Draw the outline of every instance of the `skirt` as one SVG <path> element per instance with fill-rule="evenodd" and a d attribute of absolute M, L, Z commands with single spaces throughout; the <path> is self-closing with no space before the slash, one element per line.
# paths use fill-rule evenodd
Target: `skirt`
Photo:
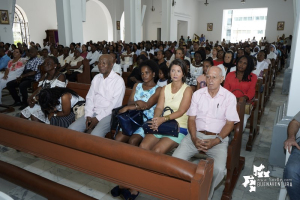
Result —
<path fill-rule="evenodd" d="M 53 116 L 50 120 L 50 124 L 53 125 L 61 127 L 68 128 L 70 124 L 72 124 L 75 120 L 75 115 L 72 111 L 68 116 L 60 117 L 55 117 Z"/>

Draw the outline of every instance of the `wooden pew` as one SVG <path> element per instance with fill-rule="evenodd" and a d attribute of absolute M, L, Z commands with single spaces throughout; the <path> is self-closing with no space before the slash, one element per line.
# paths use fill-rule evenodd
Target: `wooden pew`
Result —
<path fill-rule="evenodd" d="M 230 200 L 232 199 L 232 195 L 237 182 L 242 170 L 244 169 L 245 161 L 245 157 L 241 157 L 240 155 L 242 140 L 243 129 L 243 125 L 245 109 L 245 103 L 246 103 L 244 98 L 239 98 L 237 105 L 237 110 L 239 115 L 240 121 L 239 123 L 235 124 L 234 130 L 232 134 L 233 134 L 233 138 L 228 146 L 227 162 L 226 163 L 227 173 L 225 181 L 225 187 L 223 191 L 222 198 L 220 199 L 225 200 Z"/>
<path fill-rule="evenodd" d="M 83 62 L 83 73 L 77 74 L 77 82 L 80 83 L 91 84 L 90 68 L 89 61 L 90 60 L 84 59 Z"/>
<path fill-rule="evenodd" d="M 127 82 L 129 75 L 130 77 L 131 72 L 123 72 L 122 75 L 122 77 L 125 83 L 126 88 L 127 86 Z"/>
<path fill-rule="evenodd" d="M 248 143 L 247 141 L 246 150 L 248 151 L 252 151 L 252 148 L 256 135 L 260 134 L 259 133 L 258 118 L 259 108 L 260 108 L 259 101 L 261 95 L 260 88 L 261 90 L 262 80 L 258 78 L 255 91 L 255 98 L 253 108 L 251 112 L 251 114 L 248 120 L 246 128 L 248 128 L 250 129 L 249 134 Z"/>
<path fill-rule="evenodd" d="M 266 89 L 268 82 L 267 83 L 268 77 L 268 69 L 265 69 L 264 72 L 263 79 L 262 83 L 263 91 L 260 96 L 259 103 L 259 108 L 260 106 L 259 110 L 258 119 L 258 123 L 260 126 L 261 120 L 261 118 L 264 113 L 265 103 L 265 96 L 267 91 L 267 87 Z"/>
<path fill-rule="evenodd" d="M 212 179 L 213 173 L 213 159 L 201 160 L 198 165 L 166 155 L 153 152 L 130 145 L 67 129 L 26 120 L 2 114 L 0 114 L 0 144 L 37 156 L 50 161 L 117 184 L 132 188 L 141 192 L 163 199 L 194 199 L 207 200 Z"/>

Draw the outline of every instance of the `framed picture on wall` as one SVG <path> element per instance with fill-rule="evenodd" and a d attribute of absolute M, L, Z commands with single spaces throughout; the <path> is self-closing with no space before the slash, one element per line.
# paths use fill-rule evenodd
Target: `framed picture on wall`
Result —
<path fill-rule="evenodd" d="M 279 21 L 277 24 L 277 30 L 284 30 L 284 28 L 285 22 L 283 21 Z"/>
<path fill-rule="evenodd" d="M 8 10 L 0 10 L 1 17 L 0 20 L 0 24 L 9 24 L 9 19 Z"/>
<path fill-rule="evenodd" d="M 120 30 L 120 21 L 116 21 L 117 30 Z"/>
<path fill-rule="evenodd" d="M 213 23 L 207 23 L 207 31 L 213 31 Z"/>

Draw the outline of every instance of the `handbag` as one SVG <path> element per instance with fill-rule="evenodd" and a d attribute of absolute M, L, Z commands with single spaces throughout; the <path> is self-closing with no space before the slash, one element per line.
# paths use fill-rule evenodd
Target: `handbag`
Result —
<path fill-rule="evenodd" d="M 122 132 L 124 135 L 131 136 L 138 128 L 142 127 L 144 122 L 143 117 L 144 116 L 148 119 L 146 115 L 144 114 L 142 110 L 129 110 L 129 111 L 117 115 L 120 127 L 122 128 Z"/>
<path fill-rule="evenodd" d="M 143 129 L 145 134 L 159 134 L 169 136 L 178 137 L 178 135 L 180 131 L 180 127 L 177 121 L 173 119 L 174 120 L 170 120 L 163 123 L 158 127 L 158 131 L 154 131 L 154 130 L 150 128 L 149 123 L 149 121 L 145 122 L 143 125 Z M 169 107 L 165 107 L 161 116 L 163 116 L 164 112 L 169 111 L 167 110 L 171 111 L 172 114 L 173 112 L 173 110 Z"/>
<path fill-rule="evenodd" d="M 119 121 L 117 115 L 118 115 L 120 110 L 126 106 L 119 106 L 121 107 L 114 108 L 112 111 L 110 126 L 111 126 L 111 130 L 116 130 L 116 134 L 118 131 L 119 125 Z"/>
<path fill-rule="evenodd" d="M 80 101 L 76 103 L 73 107 L 73 111 L 75 115 L 75 121 L 81 117 L 84 116 L 85 112 L 85 101 Z"/>
<path fill-rule="evenodd" d="M 246 114 L 250 115 L 253 108 L 252 101 L 253 103 L 254 97 L 253 99 L 248 101 L 245 105 L 245 114 Z M 244 96 L 244 92 L 242 90 L 238 89 L 235 89 L 231 91 L 233 93 L 235 91 L 239 91 L 243 93 Z"/>

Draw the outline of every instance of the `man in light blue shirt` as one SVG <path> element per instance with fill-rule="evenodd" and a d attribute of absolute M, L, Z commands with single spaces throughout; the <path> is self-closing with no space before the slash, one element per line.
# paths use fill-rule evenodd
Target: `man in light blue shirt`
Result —
<path fill-rule="evenodd" d="M 12 59 L 10 57 L 5 54 L 4 48 L 0 48 L 0 70 L 7 68 L 7 66 L 8 62 Z"/>

